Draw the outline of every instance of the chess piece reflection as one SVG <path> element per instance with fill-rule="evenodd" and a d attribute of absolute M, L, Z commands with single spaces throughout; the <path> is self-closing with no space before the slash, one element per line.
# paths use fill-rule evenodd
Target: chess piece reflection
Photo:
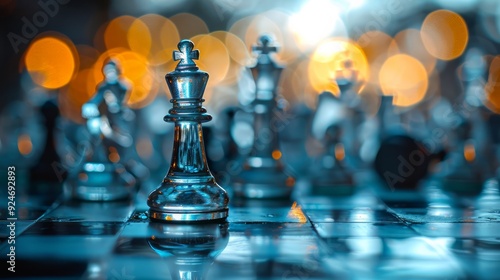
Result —
<path fill-rule="evenodd" d="M 229 239 L 228 222 L 217 224 L 219 223 L 200 224 L 178 224 L 150 223 L 149 226 L 153 234 L 148 241 L 149 246 L 159 255 L 167 261 L 169 271 L 173 280 L 200 280 L 205 279 L 209 269 L 218 255 L 226 248 Z"/>
<path fill-rule="evenodd" d="M 124 124 L 116 114 L 121 112 L 124 100 L 128 90 L 124 82 L 119 78 L 120 72 L 116 61 L 110 60 L 105 65 L 103 69 L 105 80 L 99 85 L 95 96 L 82 107 L 82 115 L 86 122 L 86 126 L 90 136 L 90 142 L 83 161 L 76 171 L 71 174 L 65 185 L 65 191 L 68 196 L 82 200 L 101 201 L 116 200 L 130 197 L 135 191 L 136 180 L 132 174 L 127 171 L 120 153 L 124 148 L 129 148 L 132 143 L 131 136 L 124 131 Z"/>
<path fill-rule="evenodd" d="M 275 64 L 270 55 L 273 52 L 277 52 L 277 47 L 273 46 L 269 36 L 264 35 L 260 37 L 260 44 L 252 49 L 259 53 L 257 60 L 257 64 L 251 68 L 252 73 L 256 86 L 255 98 L 253 102 L 254 128 L 254 142 L 250 154 L 245 160 L 243 164 L 243 171 L 234 178 L 233 186 L 235 195 L 240 197 L 249 198 L 289 198 L 295 184 L 295 179 L 291 176 L 285 173 L 285 169 L 281 161 L 281 152 L 278 144 L 277 121 L 274 117 L 277 106 L 276 97 L 276 88 L 283 68 Z"/>
<path fill-rule="evenodd" d="M 228 215 L 228 207 L 229 199 L 226 191 L 217 184 L 208 167 L 205 150 L 201 123 L 210 121 L 212 117 L 206 113 L 206 109 L 202 107 L 203 100 L 202 98 L 208 78 L 207 72 L 200 71 L 193 60 L 199 57 L 199 50 L 193 50 L 194 44 L 188 40 L 182 40 L 178 45 L 179 51 L 174 51 L 174 59 L 179 61 L 175 70 L 166 75 L 166 79 L 172 98 L 173 108 L 169 110 L 169 114 L 163 120 L 175 123 L 174 142 L 172 153 L 172 158 L 169 170 L 161 185 L 149 195 L 147 203 L 150 208 L 149 212 L 151 220 L 170 222 L 186 222 L 225 219 Z"/>

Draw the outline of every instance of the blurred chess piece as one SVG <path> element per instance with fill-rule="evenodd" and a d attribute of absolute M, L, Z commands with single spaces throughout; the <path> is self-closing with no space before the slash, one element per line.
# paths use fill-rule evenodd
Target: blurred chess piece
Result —
<path fill-rule="evenodd" d="M 173 108 L 169 110 L 169 114 L 163 120 L 175 123 L 174 145 L 172 151 L 172 158 L 169 171 L 160 186 L 150 194 L 147 201 L 150 217 L 153 221 L 176 222 L 187 222 L 225 219 L 228 215 L 228 207 L 229 199 L 225 190 L 218 185 L 208 167 L 205 151 L 202 129 L 202 123 L 210 121 L 212 117 L 206 113 L 206 109 L 202 107 L 204 91 L 208 80 L 207 72 L 200 71 L 193 60 L 199 58 L 199 50 L 193 50 L 194 44 L 188 40 L 182 40 L 178 45 L 179 51 L 174 51 L 174 60 L 180 61 L 175 70 L 166 75 L 166 81 L 172 96 Z"/>
<path fill-rule="evenodd" d="M 443 165 L 442 176 L 442 185 L 444 190 L 450 191 L 462 194 L 477 194 L 481 192 L 484 180 L 480 166 L 477 161 L 477 155 L 476 142 L 472 136 L 472 125 L 470 121 L 465 118 L 461 117 L 458 126 L 454 129 L 455 137 L 455 148 L 450 152 L 445 165 Z"/>
<path fill-rule="evenodd" d="M 279 147 L 278 134 L 276 130 L 276 124 L 275 111 L 277 107 L 276 94 L 276 90 L 281 73 L 283 68 L 277 65 L 270 56 L 272 53 L 277 51 L 277 47 L 273 45 L 271 37 L 266 35 L 262 35 L 259 40 L 259 45 L 253 47 L 254 52 L 258 53 L 257 62 L 255 66 L 251 68 L 252 74 L 255 81 L 256 87 L 255 99 L 253 101 L 253 116 L 254 140 L 252 149 L 249 155 L 245 160 L 243 164 L 243 169 L 233 180 L 234 194 L 239 197 L 248 198 L 289 198 L 295 184 L 295 179 L 286 173 L 282 162 L 281 161 L 282 153 Z"/>
<path fill-rule="evenodd" d="M 351 194 L 354 192 L 354 184 L 351 171 L 346 167 L 345 160 L 346 155 L 344 146 L 342 142 L 342 126 L 339 124 L 332 124 L 327 129 L 323 139 L 323 143 L 325 151 L 312 166 L 310 172 L 311 176 L 312 194 L 332 194 L 336 195 Z"/>
<path fill-rule="evenodd" d="M 130 148 L 132 141 L 131 136 L 124 131 L 125 127 L 118 121 L 114 122 L 117 118 L 114 114 L 119 113 L 123 106 L 123 101 L 128 90 L 127 86 L 120 78 L 120 72 L 117 62 L 110 59 L 103 68 L 105 79 L 98 87 L 97 92 L 92 99 L 82 106 L 82 115 L 86 120 L 86 126 L 90 136 L 90 142 L 84 155 L 85 159 L 77 169 L 71 173 L 64 187 L 67 196 L 83 200 L 100 201 L 118 200 L 131 197 L 135 192 L 136 179 L 126 168 L 119 152 L 124 148 Z"/>
<path fill-rule="evenodd" d="M 159 255 L 167 261 L 168 268 L 170 272 L 171 279 L 176 280 L 200 280 L 207 279 L 207 275 L 210 268 L 217 256 L 226 248 L 229 239 L 228 222 L 223 223 L 191 224 L 179 224 L 149 223 L 150 230 L 153 234 L 148 241 L 149 246 Z"/>
<path fill-rule="evenodd" d="M 393 103 L 393 96 L 382 96 L 381 105 L 377 115 L 379 122 L 379 137 L 380 145 L 374 160 L 374 168 L 384 185 L 393 191 L 398 190 L 407 190 L 416 189 L 421 181 L 426 178 L 431 167 L 437 162 L 441 161 L 446 155 L 445 150 L 437 148 L 430 150 L 420 141 L 414 136 L 409 134 L 404 128 L 401 121 L 400 115 L 395 109 Z"/>

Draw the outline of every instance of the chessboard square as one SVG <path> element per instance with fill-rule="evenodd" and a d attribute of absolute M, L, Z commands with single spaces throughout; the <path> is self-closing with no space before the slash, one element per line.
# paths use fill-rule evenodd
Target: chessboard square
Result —
<path fill-rule="evenodd" d="M 424 224 L 414 224 L 410 226 L 417 232 L 422 235 L 432 237 L 446 237 L 469 238 L 500 238 L 500 223 L 428 223 Z"/>
<path fill-rule="evenodd" d="M 355 260 L 364 260 L 368 262 L 379 260 L 399 259 L 416 260 L 443 260 L 445 257 L 440 253 L 429 239 L 421 236 L 416 236 L 412 237 L 398 238 L 387 237 L 383 238 L 379 237 L 368 237 L 326 238 L 323 242 L 328 250 L 324 250 L 324 254 L 338 256 L 350 261 Z"/>
<path fill-rule="evenodd" d="M 260 236 L 265 235 L 278 237 L 282 238 L 286 236 L 316 236 L 313 228 L 310 223 L 281 223 L 249 222 L 242 223 L 229 223 L 229 230 L 231 235 L 235 233 L 244 233 L 246 237 L 256 236 Z"/>
<path fill-rule="evenodd" d="M 254 223 L 260 222 L 273 223 L 303 223 L 307 222 L 307 218 L 301 208 L 296 206 L 290 207 L 268 208 L 242 208 L 234 207 L 230 208 L 230 213 L 227 220 L 231 223 L 251 222 Z"/>
<path fill-rule="evenodd" d="M 402 238 L 413 237 L 417 235 L 417 233 L 403 223 L 312 223 L 319 236 L 323 238 L 344 237 L 381 237 Z"/>
<path fill-rule="evenodd" d="M 91 202 L 69 201 L 60 205 L 55 209 L 50 212 L 43 217 L 42 221 L 67 222 L 126 222 L 132 214 L 134 207 L 132 203 L 127 201 L 113 202 Z"/>
<path fill-rule="evenodd" d="M 62 260 L 87 260 L 103 258 L 111 254 L 113 246 L 116 241 L 116 237 L 112 236 L 35 236 L 29 235 L 27 236 L 21 236 L 16 239 L 16 259 L 21 263 L 24 259 L 39 260 L 45 259 Z M 2 249 L 2 255 L 6 255 L 7 246 Z"/>
<path fill-rule="evenodd" d="M 396 216 L 408 223 L 489 223 L 500 222 L 500 213 L 495 210 L 488 210 L 465 208 L 439 207 L 431 207 L 427 208 L 395 208 L 392 210 Z"/>
<path fill-rule="evenodd" d="M 107 275 L 102 277 L 102 279 L 139 280 L 139 279 L 158 280 L 170 279 L 169 275 L 172 275 L 169 269 L 168 262 L 166 259 L 159 258 L 144 258 L 140 255 L 120 255 L 118 256 L 114 255 L 109 262 L 109 265 L 104 273 Z"/>
<path fill-rule="evenodd" d="M 35 223 L 24 232 L 23 235 L 38 236 L 52 236 L 56 237 L 71 236 L 114 236 L 124 225 L 124 223 L 118 222 L 49 222 L 40 221 Z"/>
<path fill-rule="evenodd" d="M 351 196 L 328 197 L 322 196 L 310 196 L 302 197 L 298 199 L 299 205 L 305 210 L 321 210 L 344 209 L 349 209 L 366 208 L 376 210 L 381 210 L 386 208 L 385 206 L 379 199 L 368 193 L 359 192 Z"/>
<path fill-rule="evenodd" d="M 447 237 L 443 238 L 434 238 L 430 239 L 435 247 L 439 248 L 444 254 L 450 255 L 469 276 L 473 276 L 479 279 L 485 279 L 497 274 L 500 263 L 500 238 L 484 238 L 480 239 L 470 238 L 458 238 Z"/>
<path fill-rule="evenodd" d="M 359 209 L 345 210 L 338 209 L 332 210 L 305 210 L 307 217 L 314 223 L 328 222 L 353 223 L 377 223 L 381 222 L 386 223 L 398 223 L 401 221 L 391 213 L 385 210 L 375 210 L 364 208 Z"/>

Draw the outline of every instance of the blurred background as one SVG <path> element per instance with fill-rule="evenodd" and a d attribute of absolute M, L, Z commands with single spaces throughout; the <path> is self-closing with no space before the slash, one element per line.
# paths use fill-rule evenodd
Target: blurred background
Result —
<path fill-rule="evenodd" d="M 224 129 L 217 126 L 229 107 L 248 106 L 255 86 L 247 68 L 256 61 L 251 49 L 261 34 L 271 34 L 280 48 L 274 57 L 284 68 L 277 90 L 282 98 L 284 111 L 312 114 L 319 108 L 318 95 L 325 91 L 340 96 L 340 81 L 348 80 L 361 102 L 357 106 L 367 120 L 380 113 L 383 96 L 393 96 L 390 106 L 402 118 L 397 121 L 408 133 L 424 139 L 433 133 L 432 127 L 455 128 L 479 111 L 482 118 L 474 127 L 484 128 L 478 135 L 486 135 L 488 119 L 500 112 L 500 86 L 495 82 L 500 74 L 500 59 L 497 55 L 500 41 L 500 2 L 493 0 L 397 0 L 375 1 L 362 0 L 268 1 L 219 0 L 203 1 L 189 0 L 97 1 L 49 0 L 0 0 L 2 40 L 0 46 L 1 84 L 0 121 L 0 147 L 2 164 L 16 164 L 29 168 L 48 152 L 47 111 L 43 106 L 49 100 L 59 108 L 56 127 L 64 132 L 54 147 L 56 153 L 43 160 L 47 163 L 62 163 L 50 166 L 52 170 L 69 169 L 78 159 L 78 129 L 83 123 L 80 107 L 95 94 L 96 85 L 103 80 L 102 67 L 106 58 L 115 57 L 121 62 L 123 75 L 133 86 L 127 104 L 137 114 L 135 149 L 150 170 L 159 169 L 164 173 L 171 143 L 164 144 L 171 129 L 162 119 L 169 109 L 170 94 L 164 81 L 164 75 L 175 68 L 172 53 L 180 39 L 190 38 L 200 52 L 199 67 L 211 75 L 205 94 L 205 106 L 216 119 L 209 124 L 217 135 L 223 135 Z M 253 135 L 249 126 L 241 125 L 234 128 L 233 138 L 240 150 L 251 145 Z M 207 148 L 213 162 L 226 156 L 215 143 Z M 375 146 L 370 144 L 359 157 L 364 161 L 373 161 Z M 314 141 L 304 140 L 308 157 L 316 156 Z M 321 129 L 315 131 L 315 123 L 303 124 L 315 138 L 321 138 Z M 300 156 L 295 166 L 290 152 L 287 161 L 297 173 L 301 173 Z M 478 154 L 477 144 L 464 149 L 470 159 Z M 479 137 L 459 134 L 459 143 Z M 368 132 L 370 125 L 361 126 L 364 121 L 353 125 Z M 436 142 L 440 146 L 449 145 L 440 137 Z M 284 131 L 284 141 L 295 139 Z"/>

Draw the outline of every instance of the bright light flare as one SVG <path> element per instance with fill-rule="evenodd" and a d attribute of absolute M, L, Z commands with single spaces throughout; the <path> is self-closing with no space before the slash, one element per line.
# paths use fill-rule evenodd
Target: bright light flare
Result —
<path fill-rule="evenodd" d="M 339 28 L 342 22 L 339 17 L 341 11 L 340 8 L 335 5 L 330 1 L 326 0 L 317 0 L 313 1 L 307 1 L 298 13 L 291 16 L 289 22 L 289 28 L 294 34 L 298 45 L 304 48 L 309 48 L 318 44 L 322 40 L 332 35 L 337 28 Z"/>
<path fill-rule="evenodd" d="M 346 79 L 354 79 L 357 81 L 367 81 L 369 77 L 369 67 L 368 62 L 364 53 L 359 46 L 349 40 L 338 38 L 332 38 L 320 44 L 312 55 L 309 63 L 308 72 L 309 81 L 318 94 L 324 91 L 329 91 L 335 94 L 339 94 L 339 90 L 335 80 L 339 78 Z"/>

